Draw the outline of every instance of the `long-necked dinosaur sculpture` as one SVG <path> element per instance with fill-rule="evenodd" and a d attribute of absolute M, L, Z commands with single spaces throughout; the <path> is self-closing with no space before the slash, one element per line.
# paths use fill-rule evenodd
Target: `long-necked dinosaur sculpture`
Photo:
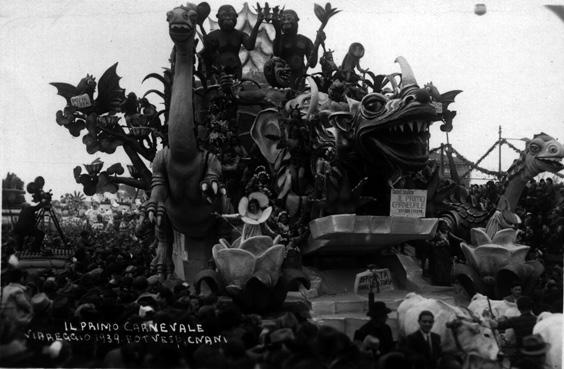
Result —
<path fill-rule="evenodd" d="M 557 172 L 564 168 L 560 161 L 564 158 L 564 146 L 554 138 L 545 133 L 539 133 L 529 140 L 525 149 L 508 170 L 504 180 L 505 189 L 497 204 L 495 212 L 487 211 L 475 208 L 468 201 L 446 200 L 436 206 L 442 210 L 437 210 L 436 215 L 445 220 L 454 234 L 463 239 L 469 239 L 470 228 L 486 226 L 486 232 L 490 238 L 493 238 L 496 232 L 504 228 L 509 228 L 521 222 L 515 212 L 519 199 L 528 181 L 543 172 Z"/>
<path fill-rule="evenodd" d="M 536 134 L 527 144 L 527 147 L 509 169 L 507 174 L 505 191 L 500 197 L 496 210 L 487 223 L 486 228 L 471 228 L 471 243 L 461 242 L 461 248 L 466 260 L 466 264 L 455 264 L 453 272 L 455 278 L 472 294 L 476 292 L 484 293 L 493 297 L 500 297 L 507 293 L 511 284 L 517 279 L 521 282 L 528 293 L 543 270 L 542 264 L 535 260 L 527 261 L 526 256 L 529 250 L 529 246 L 516 244 L 516 232 L 514 228 L 521 221 L 515 212 L 519 199 L 528 181 L 543 172 L 557 172 L 564 168 L 561 161 L 564 156 L 564 146 L 552 137 L 544 133 Z"/>
<path fill-rule="evenodd" d="M 163 264 L 168 270 L 172 263 L 170 246 L 173 230 L 186 236 L 190 257 L 200 258 L 203 264 L 211 253 L 211 241 L 217 236 L 213 230 L 217 219 L 211 214 L 215 211 L 220 211 L 221 200 L 214 196 L 218 193 L 218 184 L 221 174 L 221 165 L 216 156 L 198 148 L 194 121 L 193 100 L 193 73 L 195 53 L 195 28 L 205 6 L 189 4 L 177 7 L 167 13 L 170 37 L 174 43 L 173 55 L 174 63 L 174 71 L 168 123 L 168 146 L 158 152 L 153 162 L 153 175 L 151 196 L 147 207 L 150 218 L 155 219 L 159 229 L 158 236 L 159 240 L 157 264 Z M 181 238 L 176 233 L 174 242 L 182 247 L 175 249 L 183 254 Z M 177 276 L 184 278 L 180 271 L 176 270 Z"/>

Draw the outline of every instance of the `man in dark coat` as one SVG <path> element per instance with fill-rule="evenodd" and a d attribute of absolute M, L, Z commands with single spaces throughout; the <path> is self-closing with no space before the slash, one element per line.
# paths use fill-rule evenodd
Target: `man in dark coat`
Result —
<path fill-rule="evenodd" d="M 357 330 L 354 335 L 353 341 L 362 348 L 366 346 L 370 346 L 370 342 L 375 342 L 366 337 L 371 336 L 377 339 L 378 343 L 376 350 L 372 350 L 374 358 L 376 358 L 391 351 L 394 347 L 394 343 L 391 328 L 386 323 L 390 309 L 386 306 L 384 302 L 376 301 L 369 309 L 367 315 L 372 319 Z"/>
<path fill-rule="evenodd" d="M 418 321 L 420 329 L 406 337 L 405 345 L 409 355 L 413 357 L 415 361 L 421 363 L 421 367 L 427 369 L 431 369 L 436 367 L 437 362 L 441 355 L 441 339 L 439 335 L 431 331 L 434 324 L 434 316 L 431 311 L 424 310 L 419 314 Z"/>

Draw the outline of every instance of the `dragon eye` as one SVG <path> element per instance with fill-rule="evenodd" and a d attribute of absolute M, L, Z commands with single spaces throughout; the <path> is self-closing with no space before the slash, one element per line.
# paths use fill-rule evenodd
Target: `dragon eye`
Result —
<path fill-rule="evenodd" d="M 530 152 L 534 154 L 539 153 L 541 149 L 539 145 L 534 143 L 531 143 L 529 147 Z"/>
<path fill-rule="evenodd" d="M 556 146 L 553 146 L 549 147 L 549 152 L 552 154 L 556 154 L 558 152 L 558 148 Z"/>
<path fill-rule="evenodd" d="M 377 94 L 370 94 L 372 95 L 367 95 L 362 101 L 362 105 L 363 109 L 367 112 L 373 113 L 377 113 L 384 109 L 386 103 L 386 99 L 384 96 Z"/>

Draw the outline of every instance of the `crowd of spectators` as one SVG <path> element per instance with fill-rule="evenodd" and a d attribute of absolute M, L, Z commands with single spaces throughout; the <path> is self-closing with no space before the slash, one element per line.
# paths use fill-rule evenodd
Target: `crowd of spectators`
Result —
<path fill-rule="evenodd" d="M 150 245 L 126 235 L 120 235 L 113 232 L 96 231 L 92 233 L 84 232 L 72 240 L 77 250 L 65 270 L 43 270 L 33 273 L 18 268 L 18 260 L 7 246 L 3 255 L 2 266 L 3 274 L 2 313 L 0 323 L 0 367 L 59 367 L 164 368 L 177 367 L 200 368 L 269 368 L 398 368 L 410 368 L 406 355 L 394 350 L 393 341 L 380 346 L 369 339 L 355 343 L 345 334 L 331 327 L 317 325 L 311 319 L 309 307 L 299 304 L 269 316 L 245 314 L 229 300 L 211 294 L 197 295 L 192 287 L 183 281 L 171 279 L 163 280 L 151 270 L 151 257 L 154 252 Z M 128 333 L 128 327 L 156 325 L 160 327 L 160 323 L 202 327 L 197 331 L 208 337 L 223 337 L 221 341 L 195 343 L 182 341 L 153 342 L 154 334 L 144 335 L 143 329 Z M 101 329 L 98 323 L 109 324 L 110 331 Z M 85 327 L 86 331 L 81 330 L 83 322 L 94 323 Z"/>
<path fill-rule="evenodd" d="M 182 281 L 159 278 L 151 264 L 155 251 L 149 225 L 133 215 L 109 228 L 94 230 L 75 229 L 67 234 L 74 252 L 64 270 L 46 269 L 31 273 L 21 269 L 9 237 L 2 244 L 2 311 L 0 325 L 0 367 L 119 367 L 259 368 L 423 368 L 393 341 L 384 346 L 363 337 L 355 337 L 355 341 L 333 328 L 315 324 L 304 306 L 263 317 L 242 312 L 229 300 L 210 294 L 196 294 L 193 287 Z M 520 202 L 519 214 L 523 220 L 521 242 L 531 246 L 543 255 L 560 255 L 559 262 L 552 262 L 541 280 L 543 294 L 562 299 L 562 250 L 564 231 L 564 186 L 548 180 L 529 183 Z M 116 323 L 121 335 L 126 324 L 184 324 L 191 327 L 200 324 L 206 336 L 226 338 L 220 342 L 180 343 L 145 341 L 126 342 L 123 335 L 119 343 L 106 332 L 93 332 L 89 340 L 71 338 L 72 327 L 80 327 L 81 322 Z M 495 182 L 480 186 L 472 185 L 469 190 L 471 201 L 485 209 L 492 208 L 502 190 Z M 456 361 L 443 361 L 442 368 L 459 367 Z M 560 300 L 556 306 L 547 306 L 547 311 L 563 311 Z"/>
<path fill-rule="evenodd" d="M 554 182 L 552 178 L 546 178 L 538 181 L 534 180 L 529 181 L 522 193 L 516 212 L 522 222 L 519 227 L 519 242 L 529 246 L 543 254 L 547 254 L 555 260 L 561 260 L 564 249 L 564 183 Z M 496 208 L 499 197 L 505 191 L 501 182 L 490 181 L 483 185 L 472 184 L 469 189 L 470 201 L 474 207 L 484 210 L 492 210 Z"/>

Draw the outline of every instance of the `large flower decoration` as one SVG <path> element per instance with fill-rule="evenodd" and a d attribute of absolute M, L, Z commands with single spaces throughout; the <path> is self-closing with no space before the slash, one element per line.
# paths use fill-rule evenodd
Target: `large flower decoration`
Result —
<path fill-rule="evenodd" d="M 239 238 L 231 245 L 223 239 L 212 248 L 212 255 L 219 273 L 225 284 L 227 293 L 233 296 L 237 295 L 244 289 L 246 284 L 251 278 L 255 278 L 267 287 L 272 288 L 277 285 L 281 273 L 281 269 L 285 255 L 285 245 L 279 244 L 280 236 L 273 239 L 268 236 L 255 236 L 245 240 L 241 243 Z"/>
<path fill-rule="evenodd" d="M 483 228 L 473 228 L 471 231 L 471 238 L 472 244 L 461 243 L 461 247 L 465 257 L 469 264 L 482 276 L 493 276 L 501 269 L 510 264 L 520 264 L 525 263 L 530 246 L 515 244 L 516 234 L 516 230 L 511 228 L 503 229 L 497 232 L 491 240 Z"/>
<path fill-rule="evenodd" d="M 265 194 L 261 192 L 253 192 L 247 197 L 242 197 L 239 203 L 238 208 L 239 216 L 240 214 L 242 220 L 245 224 L 256 225 L 266 222 L 272 213 L 272 207 L 268 206 L 269 200 Z"/>

